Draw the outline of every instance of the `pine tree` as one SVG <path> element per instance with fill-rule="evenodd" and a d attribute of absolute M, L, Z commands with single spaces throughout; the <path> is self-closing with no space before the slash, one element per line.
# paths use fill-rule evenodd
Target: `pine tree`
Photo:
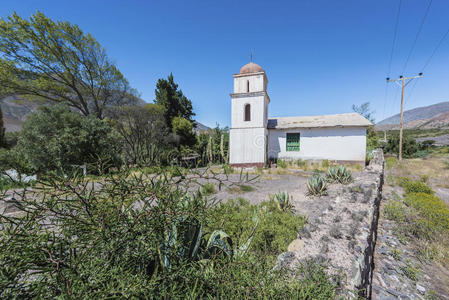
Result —
<path fill-rule="evenodd" d="M 186 119 L 190 121 L 193 126 L 194 122 L 192 118 L 195 114 L 193 113 L 192 102 L 183 94 L 182 90 L 178 89 L 178 85 L 174 81 L 173 74 L 170 74 L 167 79 L 159 79 L 156 85 L 155 93 L 156 97 L 154 101 L 157 104 L 164 106 L 165 110 L 165 117 L 167 126 L 170 128 L 172 127 L 172 120 L 176 117 L 181 117 Z"/>

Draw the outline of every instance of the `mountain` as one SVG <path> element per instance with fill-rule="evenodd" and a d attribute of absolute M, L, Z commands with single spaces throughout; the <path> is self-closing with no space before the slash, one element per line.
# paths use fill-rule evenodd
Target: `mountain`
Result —
<path fill-rule="evenodd" d="M 430 129 L 439 128 L 444 129 L 449 128 L 449 102 L 443 102 L 432 105 L 423 107 L 415 108 L 410 110 L 404 111 L 404 129 Z M 395 115 L 377 123 L 375 127 L 379 130 L 384 130 L 399 129 L 400 117 L 400 113 Z"/>
<path fill-rule="evenodd" d="M 37 109 L 41 105 L 49 103 L 36 103 L 38 102 L 24 100 L 17 96 L 9 96 L 0 98 L 0 106 L 3 113 L 3 119 L 5 128 L 7 132 L 20 131 L 23 123 L 28 115 L 29 114 Z M 210 128 L 196 121 L 197 126 L 195 129 L 195 131 L 201 132 L 210 130 Z M 138 99 L 138 104 L 142 105 L 146 103 L 143 99 Z"/>

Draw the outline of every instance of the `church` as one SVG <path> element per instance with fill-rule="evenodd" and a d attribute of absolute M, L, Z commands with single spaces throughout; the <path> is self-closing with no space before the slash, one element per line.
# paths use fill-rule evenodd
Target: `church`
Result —
<path fill-rule="evenodd" d="M 268 81 L 265 71 L 257 64 L 250 62 L 241 68 L 239 74 L 234 74 L 234 91 L 231 95 L 230 161 L 231 165 L 235 167 L 265 167 L 269 161 L 277 159 L 290 160 L 325 160 L 339 162 L 364 164 L 366 153 L 366 129 L 373 124 L 358 113 L 349 113 L 329 115 L 288 117 L 268 117 L 268 110 L 270 99 L 267 91 Z"/>

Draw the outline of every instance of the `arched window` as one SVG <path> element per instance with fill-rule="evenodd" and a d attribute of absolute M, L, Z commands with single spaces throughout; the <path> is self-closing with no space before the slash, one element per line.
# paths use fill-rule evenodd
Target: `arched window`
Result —
<path fill-rule="evenodd" d="M 250 84 L 249 86 L 249 80 L 247 80 L 247 91 L 249 94 L 249 88 Z"/>
<path fill-rule="evenodd" d="M 244 110 L 244 121 L 250 121 L 251 119 L 251 111 L 250 104 L 246 104 Z"/>

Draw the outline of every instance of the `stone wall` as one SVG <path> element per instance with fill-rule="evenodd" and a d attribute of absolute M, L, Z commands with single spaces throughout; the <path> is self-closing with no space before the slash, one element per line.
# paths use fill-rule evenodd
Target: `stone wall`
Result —
<path fill-rule="evenodd" d="M 318 217 L 312 219 L 298 235 L 298 239 L 292 242 L 288 248 L 288 252 L 283 253 L 279 256 L 275 268 L 288 268 L 295 271 L 298 265 L 307 260 L 312 259 L 327 266 L 330 275 L 340 275 L 343 296 L 354 298 L 358 296 L 370 299 L 373 268 L 374 268 L 373 255 L 377 237 L 377 229 L 379 214 L 379 206 L 382 195 L 382 189 L 384 177 L 384 158 L 382 150 L 377 150 L 372 161 L 362 172 L 354 175 L 354 181 L 349 185 L 333 184 L 329 187 L 328 196 L 316 197 L 315 201 L 322 201 L 327 206 Z"/>

